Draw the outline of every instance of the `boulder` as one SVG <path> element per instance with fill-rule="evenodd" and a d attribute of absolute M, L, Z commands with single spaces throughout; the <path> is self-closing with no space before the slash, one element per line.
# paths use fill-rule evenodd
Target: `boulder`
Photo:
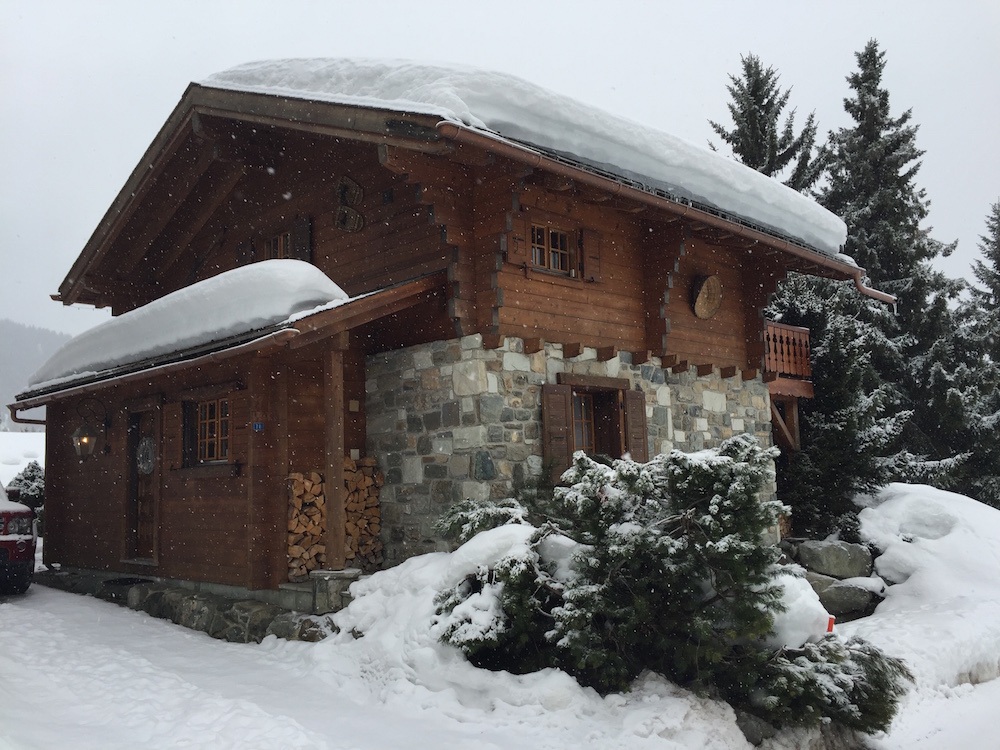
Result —
<path fill-rule="evenodd" d="M 206 632 L 213 637 L 235 643 L 258 643 L 267 635 L 270 624 L 285 611 L 277 606 L 254 600 L 221 601 L 214 612 Z"/>
<path fill-rule="evenodd" d="M 837 541 L 805 541 L 798 546 L 798 562 L 810 571 L 840 579 L 867 576 L 872 572 L 872 555 L 869 549 L 863 545 Z"/>
<path fill-rule="evenodd" d="M 874 595 L 870 590 L 849 583 L 837 581 L 818 592 L 821 603 L 830 614 L 841 615 L 848 613 L 864 611 L 873 601 Z"/>

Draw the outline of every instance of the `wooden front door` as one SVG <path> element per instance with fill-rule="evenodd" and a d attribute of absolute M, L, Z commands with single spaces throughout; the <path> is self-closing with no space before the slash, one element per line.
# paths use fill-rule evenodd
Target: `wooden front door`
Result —
<path fill-rule="evenodd" d="M 156 557 L 155 552 L 156 507 L 159 448 L 156 429 L 157 423 L 155 410 L 151 409 L 129 414 L 129 498 L 127 519 L 128 527 L 128 555 L 130 559 L 152 560 Z"/>

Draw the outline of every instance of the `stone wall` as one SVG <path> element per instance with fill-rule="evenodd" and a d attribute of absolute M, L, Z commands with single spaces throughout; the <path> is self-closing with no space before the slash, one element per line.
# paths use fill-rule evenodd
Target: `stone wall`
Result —
<path fill-rule="evenodd" d="M 645 393 L 650 457 L 676 448 L 687 452 L 715 446 L 740 431 L 755 434 L 764 446 L 771 446 L 770 415 L 767 388 L 760 378 L 744 382 L 739 374 L 722 379 L 718 370 L 699 378 L 693 370 L 674 374 L 657 360 L 634 366 L 628 352 L 603 363 L 589 347 L 580 356 L 565 360 L 560 344 L 546 344 L 544 351 L 525 355 L 522 340 L 508 337 L 499 349 L 483 349 L 479 334 L 375 355 L 367 359 L 366 405 L 368 454 L 376 458 L 387 479 L 382 492 L 382 537 L 387 565 L 394 565 L 411 556 L 449 547 L 433 530 L 433 524 L 447 507 L 463 498 L 509 497 L 520 483 L 543 473 L 541 387 L 556 380 L 558 372 L 629 379 L 632 389 Z M 774 494 L 773 484 L 764 492 Z"/>

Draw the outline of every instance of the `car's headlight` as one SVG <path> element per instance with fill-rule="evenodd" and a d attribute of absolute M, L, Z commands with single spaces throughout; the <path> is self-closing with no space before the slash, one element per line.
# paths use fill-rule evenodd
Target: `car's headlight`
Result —
<path fill-rule="evenodd" d="M 10 535 L 32 535 L 32 518 L 23 516 L 18 516 L 9 519 L 7 525 L 7 533 Z"/>

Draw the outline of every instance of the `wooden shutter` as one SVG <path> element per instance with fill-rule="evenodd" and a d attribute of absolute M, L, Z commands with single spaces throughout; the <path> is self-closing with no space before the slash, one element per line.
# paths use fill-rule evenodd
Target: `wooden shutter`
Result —
<path fill-rule="evenodd" d="M 530 234 L 530 226 L 527 218 L 517 212 L 507 212 L 507 231 L 504 239 L 507 261 L 520 265 L 528 262 L 529 258 Z"/>
<path fill-rule="evenodd" d="M 644 393 L 640 391 L 629 390 L 625 392 L 626 450 L 636 462 L 647 462 L 649 458 L 646 412 L 646 402 Z"/>
<path fill-rule="evenodd" d="M 184 425 L 182 404 L 178 402 L 164 404 L 163 413 L 164 455 L 168 469 L 180 469 L 184 464 Z"/>
<path fill-rule="evenodd" d="M 582 256 L 582 276 L 583 280 L 598 282 L 602 281 L 601 272 L 601 247 L 602 241 L 600 232 L 584 229 L 581 234 Z"/>
<path fill-rule="evenodd" d="M 311 262 L 313 257 L 312 248 L 311 218 L 307 216 L 303 216 L 295 219 L 290 228 L 290 240 L 289 257 L 295 259 Z"/>
<path fill-rule="evenodd" d="M 248 240 L 238 244 L 236 250 L 236 265 L 241 266 L 248 265 L 254 261 L 254 248 L 252 242 Z"/>
<path fill-rule="evenodd" d="M 561 474 L 572 465 L 573 443 L 572 435 L 573 419 L 573 403 L 572 386 L 561 384 L 551 384 L 542 386 L 542 408 L 544 441 L 543 452 L 546 463 L 552 467 L 552 481 L 558 482 Z"/>

